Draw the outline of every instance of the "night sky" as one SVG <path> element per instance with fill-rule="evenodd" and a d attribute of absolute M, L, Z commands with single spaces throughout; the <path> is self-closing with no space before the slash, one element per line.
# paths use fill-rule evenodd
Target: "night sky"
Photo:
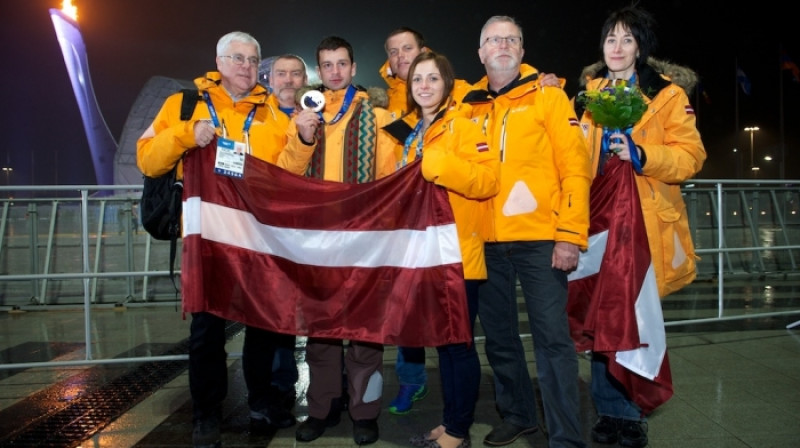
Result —
<path fill-rule="evenodd" d="M 314 0 L 257 1 L 217 0 L 73 0 L 86 47 L 95 94 L 112 135 L 119 140 L 129 109 L 148 78 L 157 75 L 190 80 L 214 68 L 215 44 L 220 36 L 234 29 L 249 32 L 261 42 L 263 57 L 289 52 L 300 54 L 313 69 L 315 45 L 326 35 L 337 34 L 353 43 L 358 71 L 355 81 L 364 86 L 385 86 L 376 72 L 386 58 L 382 45 L 388 32 L 402 25 L 422 31 L 430 47 L 449 56 L 459 77 L 474 83 L 484 74 L 477 55 L 480 27 L 491 14 L 508 14 L 521 21 L 525 39 L 525 62 L 568 79 L 566 90 L 571 95 L 578 93 L 577 79 L 583 66 L 599 60 L 599 31 L 608 12 L 630 1 L 583 2 L 413 0 L 403 1 L 363 0 L 320 1 Z M 660 45 L 653 55 L 692 68 L 698 73 L 711 103 L 690 91 L 709 159 L 698 178 L 737 178 L 735 147 L 743 150 L 745 167 L 749 165 L 750 134 L 741 130 L 746 126 L 760 126 L 754 137 L 756 159 L 771 154 L 775 160 L 763 166 L 758 178 L 778 178 L 781 146 L 780 107 L 784 104 L 785 178 L 800 179 L 800 82 L 793 82 L 790 71 L 780 71 L 779 56 L 781 45 L 793 62 L 800 64 L 800 41 L 797 15 L 771 1 L 749 2 L 746 10 L 724 1 L 651 0 L 639 2 L 656 16 Z M 80 116 L 48 10 L 61 7 L 61 0 L 3 0 L 0 10 L 0 40 L 3 50 L 0 77 L 5 90 L 2 103 L 0 165 L 12 167 L 11 185 L 96 184 L 95 177 Z M 736 62 L 752 82 L 751 96 L 738 91 L 735 74 Z"/>

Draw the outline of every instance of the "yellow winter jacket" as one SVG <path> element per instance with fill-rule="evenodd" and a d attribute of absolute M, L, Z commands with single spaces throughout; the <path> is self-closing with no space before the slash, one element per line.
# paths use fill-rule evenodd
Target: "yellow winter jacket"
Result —
<path fill-rule="evenodd" d="M 500 165 L 496 153 L 488 150 L 488 146 L 479 126 L 472 122 L 460 111 L 455 108 L 450 108 L 442 111 L 423 136 L 422 159 L 422 173 L 425 179 L 446 188 L 454 215 L 458 233 L 465 279 L 487 279 L 484 252 L 484 242 L 486 230 L 486 224 L 491 218 L 487 200 L 498 192 L 499 186 Z M 417 139 L 413 139 L 405 162 L 413 161 L 416 157 Z M 408 123 L 413 127 L 417 123 Z"/>
<path fill-rule="evenodd" d="M 232 99 L 221 85 L 221 75 L 217 72 L 211 72 L 194 80 L 195 84 L 200 92 L 207 91 L 221 123 L 225 123 L 229 138 L 238 141 L 244 141 L 243 130 L 245 119 L 252 109 L 256 106 L 256 112 L 249 131 L 251 154 L 255 157 L 280 166 L 298 174 L 305 168 L 302 164 L 292 164 L 293 159 L 281 156 L 286 140 L 286 129 L 288 125 L 288 117 L 277 108 L 277 104 L 267 100 L 267 90 L 258 84 L 254 87 L 249 96 L 234 103 Z M 154 177 L 165 174 L 177 164 L 185 152 L 197 146 L 194 140 L 194 124 L 199 120 L 211 120 L 207 104 L 201 99 L 197 103 L 191 118 L 185 121 L 180 120 L 182 94 L 178 93 L 168 97 L 152 123 L 137 142 L 137 166 L 147 176 Z M 182 179 L 182 164 L 178 170 L 178 177 Z"/>
<path fill-rule="evenodd" d="M 353 117 L 354 104 L 359 101 L 369 102 L 367 93 L 360 89 L 355 95 L 353 102 L 341 119 L 335 123 L 325 125 L 325 132 L 324 179 L 341 182 L 344 178 L 343 155 L 347 125 Z M 396 167 L 395 149 L 397 144 L 395 140 L 382 129 L 387 124 L 393 121 L 390 113 L 382 108 L 374 107 L 376 126 L 376 152 L 375 157 L 376 179 L 384 177 L 394 172 Z M 303 165 L 303 173 L 309 163 L 315 148 L 315 144 L 307 145 L 300 139 L 296 126 L 293 122 L 289 127 L 287 133 L 288 140 L 285 149 L 288 153 L 286 158 L 292 160 L 292 166 Z M 347 88 L 335 91 L 325 90 L 325 108 L 323 112 L 323 117 L 326 123 L 330 122 L 340 110 Z"/>
<path fill-rule="evenodd" d="M 590 163 L 585 142 L 571 103 L 562 89 L 554 87 L 541 88 L 538 83 L 538 70 L 523 63 L 520 78 L 497 94 L 488 91 L 488 78 L 482 78 L 462 101 L 472 106 L 472 120 L 480 125 L 488 137 L 490 149 L 498 154 L 501 166 L 500 191 L 492 200 L 494 229 L 487 241 L 495 242 L 547 240 L 572 243 L 585 250 L 588 242 L 589 213 Z"/>
<path fill-rule="evenodd" d="M 662 298 L 692 282 L 696 275 L 696 257 L 688 221 L 686 206 L 681 193 L 680 184 L 696 175 L 701 169 L 707 156 L 696 123 L 696 117 L 684 89 L 656 71 L 650 64 L 637 70 L 637 78 L 640 88 L 644 93 L 648 108 L 641 120 L 634 125 L 631 136 L 635 144 L 641 147 L 643 154 L 642 174 L 635 177 L 642 207 L 659 293 Z M 592 121 L 591 113 L 584 111 L 581 122 L 589 147 L 595 176 L 599 162 L 603 129 Z M 608 83 L 604 75 L 587 82 L 587 90 L 603 89 Z M 682 73 L 681 79 L 697 79 Z M 651 61 L 658 68 L 665 69 L 656 61 Z"/>

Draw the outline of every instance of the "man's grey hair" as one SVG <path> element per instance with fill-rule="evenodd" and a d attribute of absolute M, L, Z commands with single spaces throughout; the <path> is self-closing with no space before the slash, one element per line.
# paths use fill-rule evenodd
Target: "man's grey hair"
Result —
<path fill-rule="evenodd" d="M 522 39 L 523 35 L 523 31 L 521 25 L 512 17 L 504 15 L 496 15 L 491 17 L 486 21 L 481 30 L 479 41 L 479 48 L 484 45 L 485 35 L 485 31 L 488 26 L 494 23 L 503 22 L 511 23 L 516 26 L 519 30 L 519 34 Z"/>
<path fill-rule="evenodd" d="M 274 68 L 274 64 L 279 60 L 294 60 L 299 61 L 302 65 L 305 74 L 308 71 L 307 66 L 303 58 L 295 54 L 287 53 L 274 57 L 270 64 L 269 71 L 270 74 Z"/>
<path fill-rule="evenodd" d="M 221 56 L 225 54 L 232 42 L 237 42 L 255 45 L 258 58 L 261 59 L 261 48 L 259 42 L 251 35 L 247 33 L 239 31 L 234 31 L 222 36 L 219 40 L 216 47 L 216 52 L 217 56 Z"/>

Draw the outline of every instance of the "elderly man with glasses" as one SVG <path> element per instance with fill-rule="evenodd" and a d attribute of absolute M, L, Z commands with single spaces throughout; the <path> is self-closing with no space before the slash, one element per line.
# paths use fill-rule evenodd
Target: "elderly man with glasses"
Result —
<path fill-rule="evenodd" d="M 260 60 L 260 44 L 250 34 L 236 31 L 224 35 L 218 42 L 216 50 L 216 70 L 194 80 L 199 92 L 188 104 L 195 106 L 189 120 L 181 120 L 185 94 L 178 93 L 168 97 L 151 125 L 137 141 L 137 164 L 146 176 L 155 177 L 168 173 L 177 163 L 179 178 L 183 175 L 181 162 L 183 154 L 192 149 L 223 152 L 210 146 L 215 140 L 225 138 L 235 147 L 234 152 L 245 152 L 259 159 L 274 163 L 300 175 L 306 166 L 293 166 L 283 151 L 286 135 L 286 124 L 278 125 L 273 117 L 283 114 L 267 102 L 267 89 L 257 83 L 257 73 Z M 193 447 L 216 448 L 221 446 L 220 424 L 222 419 L 222 405 L 227 393 L 226 320 L 207 311 L 192 312 L 189 341 L 189 383 L 193 404 Z M 295 418 L 281 403 L 281 397 L 271 385 L 273 357 L 277 348 L 294 349 L 294 335 L 283 335 L 247 325 L 242 352 L 242 367 L 247 388 L 251 422 L 284 429 L 295 424 Z M 211 307 L 216 301 L 213 296 L 205 300 Z M 242 164 L 239 174 L 245 169 Z"/>
<path fill-rule="evenodd" d="M 498 152 L 501 163 L 500 192 L 492 200 L 493 219 L 492 232 L 485 245 L 488 280 L 480 286 L 478 316 L 485 334 L 485 351 L 494 375 L 496 407 L 503 421 L 484 438 L 484 445 L 499 446 L 510 444 L 522 435 L 535 433 L 539 428 L 534 390 L 520 336 L 516 284 L 520 281 L 535 349 L 536 368 L 550 447 L 584 447 L 579 415 L 578 362 L 567 319 L 567 273 L 576 267 L 580 250 L 588 247 L 590 162 L 586 144 L 570 101 L 562 89 L 556 87 L 542 88 L 539 71 L 521 62 L 524 54 L 522 29 L 512 17 L 496 15 L 487 21 L 481 31 L 478 54 L 487 74 L 462 101 L 472 106 L 472 117 L 486 132 L 490 149 Z"/>

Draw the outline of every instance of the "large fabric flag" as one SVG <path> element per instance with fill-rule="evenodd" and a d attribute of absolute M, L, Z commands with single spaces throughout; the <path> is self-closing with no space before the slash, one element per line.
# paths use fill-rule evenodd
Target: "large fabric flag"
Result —
<path fill-rule="evenodd" d="M 630 398 L 647 414 L 668 400 L 673 394 L 671 374 L 666 349 L 666 338 L 661 306 L 633 169 L 630 164 L 613 157 L 604 166 L 605 174 L 597 176 L 591 185 L 589 244 L 588 250 L 581 254 L 577 269 L 569 275 L 568 315 L 572 336 L 578 351 L 591 351 L 607 356 L 609 371 L 626 389 Z"/>
<path fill-rule="evenodd" d="M 742 69 L 737 67 L 736 74 L 736 79 L 740 86 L 743 92 L 747 95 L 751 95 L 751 83 L 749 79 L 745 73 Z"/>
<path fill-rule="evenodd" d="M 246 156 L 244 177 L 240 179 L 214 174 L 215 151 L 213 145 L 187 154 L 184 163 L 184 180 L 182 278 L 183 307 L 186 312 L 206 311 L 225 318 L 274 331 L 298 335 L 346 339 L 406 346 L 431 346 L 471 341 L 459 244 L 453 216 L 445 189 L 423 180 L 418 162 L 380 181 L 356 185 L 322 181 L 294 175 L 268 163 Z"/>
<path fill-rule="evenodd" d="M 782 70 L 788 70 L 791 72 L 793 81 L 796 82 L 800 82 L 800 67 L 797 66 L 785 51 L 781 51 L 780 60 L 780 66 Z"/>

